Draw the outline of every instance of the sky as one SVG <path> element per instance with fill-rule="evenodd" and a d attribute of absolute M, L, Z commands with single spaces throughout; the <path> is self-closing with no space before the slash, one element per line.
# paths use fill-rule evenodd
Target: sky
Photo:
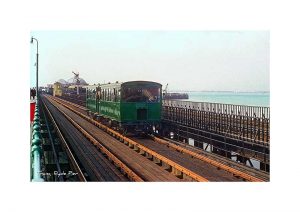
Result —
<path fill-rule="evenodd" d="M 39 42 L 39 85 L 51 84 L 60 79 L 68 80 L 73 76 L 72 71 L 79 72 L 81 77 L 89 84 L 113 82 L 118 81 L 122 82 L 136 80 L 147 80 L 161 83 L 165 87 L 168 82 L 170 90 L 179 91 L 270 91 L 269 54 L 270 48 L 268 31 L 32 31 L 30 36 L 37 38 Z M 31 55 L 30 71 L 31 79 L 30 86 L 35 86 L 35 77 L 36 43 L 31 44 Z"/>

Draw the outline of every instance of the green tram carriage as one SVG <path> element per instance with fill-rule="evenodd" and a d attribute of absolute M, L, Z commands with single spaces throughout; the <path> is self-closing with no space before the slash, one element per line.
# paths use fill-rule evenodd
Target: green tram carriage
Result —
<path fill-rule="evenodd" d="M 162 85 L 156 82 L 144 81 L 128 81 L 130 82 L 118 83 L 112 83 L 95 86 L 87 86 L 86 106 L 89 110 L 98 115 L 102 120 L 106 120 L 108 124 L 116 127 L 124 131 L 136 131 L 151 132 L 153 128 L 157 129 L 160 127 L 162 103 Z"/>

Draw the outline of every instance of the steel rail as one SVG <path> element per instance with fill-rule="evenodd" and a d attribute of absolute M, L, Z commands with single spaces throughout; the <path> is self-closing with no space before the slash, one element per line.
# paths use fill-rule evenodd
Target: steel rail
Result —
<path fill-rule="evenodd" d="M 165 140 L 178 146 L 180 146 L 186 149 L 191 149 L 191 151 L 195 152 L 198 154 L 203 155 L 208 158 L 210 158 L 213 160 L 221 162 L 222 164 L 227 163 L 229 167 L 232 167 L 245 173 L 249 173 L 247 172 L 253 173 L 258 176 L 260 177 L 256 177 L 266 182 L 270 181 L 269 180 L 269 174 L 262 171 L 259 171 L 256 169 L 251 168 L 235 161 L 229 160 L 217 154 L 206 152 L 206 151 L 194 146 L 190 146 L 187 144 L 180 142 L 164 137 L 163 136 L 163 140 Z"/>
<path fill-rule="evenodd" d="M 233 168 L 221 163 L 206 157 L 192 151 L 176 145 L 171 143 L 167 141 L 154 136 L 153 135 L 153 140 L 159 143 L 166 145 L 175 149 L 183 153 L 189 154 L 189 155 L 193 157 L 201 160 L 214 166 L 218 168 L 229 172 L 246 180 L 253 182 L 264 182 L 264 181 L 260 179 Z"/>
<path fill-rule="evenodd" d="M 67 96 L 61 96 L 60 98 L 68 101 L 77 103 L 83 106 L 86 105 L 86 101 L 84 100 L 82 100 L 80 99 Z"/>
<path fill-rule="evenodd" d="M 82 110 L 87 110 L 86 107 L 85 107 L 81 105 L 76 104 L 67 100 L 60 97 L 61 98 L 57 98 L 60 99 L 62 101 L 66 102 Z"/>
<path fill-rule="evenodd" d="M 198 181 L 201 182 L 209 182 L 207 179 L 184 167 L 175 162 L 148 148 L 120 134 L 116 132 L 112 132 L 117 134 L 114 135 L 131 144 L 153 156 L 157 158 L 167 164 L 175 168 L 193 179 Z M 110 129 L 109 129 L 109 130 L 113 131 Z"/>
<path fill-rule="evenodd" d="M 251 182 L 264 182 L 264 181 L 256 177 L 252 176 L 248 174 L 226 165 L 209 158 L 194 152 L 182 147 L 180 147 L 176 145 L 164 140 L 154 136 L 153 140 L 162 144 L 168 145 L 181 152 L 183 152 L 190 155 L 195 158 L 199 159 L 216 167 L 220 169 L 224 170 L 244 179 Z M 119 134 L 118 137 L 133 145 L 134 145 L 142 149 L 142 150 L 151 154 L 159 159 L 161 158 L 151 153 L 152 152 L 156 153 L 155 152 L 142 145 L 137 143 L 112 130 L 104 125 L 94 121 L 95 120 L 91 119 L 95 125 L 102 125 L 101 128 L 106 130 L 111 131 L 112 134 L 116 135 L 116 133 Z M 61 100 L 76 107 L 80 109 L 84 108 L 72 102 L 68 102 L 67 100 Z M 166 163 L 172 163 L 172 161 L 171 161 Z M 180 170 L 181 167 L 177 168 Z M 170 160 L 168 159 L 166 158 L 166 160 Z"/>
<path fill-rule="evenodd" d="M 44 103 L 45 108 L 47 111 L 52 122 L 63 145 L 67 154 L 69 157 L 72 165 L 74 169 L 78 174 L 79 179 L 84 182 L 88 182 L 87 181 L 79 166 L 77 161 L 76 160 L 67 143 L 58 126 L 55 120 L 46 104 Z"/>
<path fill-rule="evenodd" d="M 164 140 L 157 137 L 153 137 L 153 140 L 162 144 L 168 145 L 169 146 L 179 151 L 190 155 L 195 158 L 199 159 L 216 167 L 220 169 L 224 170 L 244 179 L 251 182 L 264 182 L 264 181 L 258 178 L 233 168 L 221 163 L 206 157 L 194 152 L 182 147 L 180 147 L 176 145 Z M 130 139 L 111 129 L 106 126 L 99 123 L 89 118 L 93 123 L 100 126 L 101 128 L 106 130 L 129 143 L 138 147 L 144 151 L 154 156 L 170 165 L 174 162 L 162 156 L 158 156 L 158 154 L 144 146 L 135 142 Z M 68 102 L 67 100 L 63 100 L 63 101 L 76 107 L 82 109 L 82 107 L 77 105 L 74 103 Z M 175 164 L 174 163 L 174 167 L 181 171 L 183 171 L 178 163 L 179 167 Z M 190 176 L 189 174 L 186 175 Z"/>
<path fill-rule="evenodd" d="M 57 170 L 60 173 L 62 173 L 61 170 L 58 160 L 57 154 L 56 151 L 54 144 L 53 138 L 51 133 L 50 130 L 48 119 L 45 114 L 45 112 L 42 108 L 42 110 L 46 124 L 47 129 L 48 133 L 51 143 L 51 147 L 53 152 L 55 164 L 56 164 Z M 59 175 L 59 181 L 64 181 L 62 175 Z M 45 107 L 45 104 L 44 105 Z"/>
<path fill-rule="evenodd" d="M 103 152 L 117 165 L 128 175 L 129 179 L 130 179 L 137 182 L 143 182 L 144 180 L 139 176 L 125 164 L 112 153 L 109 150 L 99 143 L 99 141 L 97 140 L 89 133 L 78 124 L 69 116 L 55 105 L 54 105 L 52 101 L 56 101 L 54 99 L 50 98 L 49 99 L 49 100 L 53 105 L 55 107 L 75 126 L 91 143 L 97 147 Z M 59 103 L 62 104 L 64 103 Z"/>
<path fill-rule="evenodd" d="M 102 124 L 79 112 L 75 110 L 69 106 L 52 97 L 49 97 L 53 100 L 66 107 L 83 118 L 92 123 L 101 129 L 116 137 L 129 143 L 156 157 L 157 158 L 167 164 L 175 168 L 193 179 L 200 182 L 207 182 L 209 181 L 205 178 L 188 169 L 169 159 L 144 146 L 124 136 L 117 132 Z"/>

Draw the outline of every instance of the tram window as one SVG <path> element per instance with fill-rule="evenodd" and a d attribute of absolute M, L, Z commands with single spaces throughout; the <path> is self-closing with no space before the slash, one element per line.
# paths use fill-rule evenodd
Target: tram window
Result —
<path fill-rule="evenodd" d="M 112 101 L 112 89 L 110 87 L 109 91 L 110 97 L 109 96 L 109 101 Z"/>
<path fill-rule="evenodd" d="M 122 96 L 122 100 L 125 102 L 153 102 L 159 102 L 161 97 L 160 94 L 160 88 L 158 87 L 130 87 L 132 88 L 126 87 L 128 88 L 124 88 Z"/>
<path fill-rule="evenodd" d="M 96 98 L 99 99 L 100 99 L 101 95 L 101 91 L 99 89 L 96 94 Z"/>
<path fill-rule="evenodd" d="M 91 99 L 95 99 L 95 93 L 96 93 L 95 89 L 91 90 L 90 89 L 89 95 Z"/>
<path fill-rule="evenodd" d="M 110 101 L 114 101 L 113 89 L 111 87 L 110 92 Z"/>
<path fill-rule="evenodd" d="M 113 101 L 116 102 L 116 90 L 117 89 L 113 88 Z"/>
<path fill-rule="evenodd" d="M 120 101 L 121 95 L 121 89 L 119 87 L 117 98 L 118 101 Z"/>
<path fill-rule="evenodd" d="M 108 101 L 111 101 L 111 89 L 109 87 L 108 92 Z"/>
<path fill-rule="evenodd" d="M 110 89 L 110 101 L 113 101 L 113 89 Z"/>
<path fill-rule="evenodd" d="M 113 90 L 112 101 L 116 102 L 117 101 L 116 88 L 113 88 Z"/>

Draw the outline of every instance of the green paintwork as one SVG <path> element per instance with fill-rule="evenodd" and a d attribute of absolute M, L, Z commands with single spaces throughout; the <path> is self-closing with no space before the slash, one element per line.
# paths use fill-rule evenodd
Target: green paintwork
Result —
<path fill-rule="evenodd" d="M 95 113 L 95 112 L 99 112 L 96 110 L 96 100 L 94 99 L 87 99 L 86 101 L 87 107 L 88 109 Z"/>
<path fill-rule="evenodd" d="M 87 108 L 93 112 L 110 119 L 114 120 L 118 122 L 125 123 L 151 122 L 161 122 L 161 112 L 162 104 L 161 100 L 155 103 L 139 102 L 122 102 L 121 100 L 115 101 L 110 101 L 98 100 L 96 101 L 95 96 L 90 98 L 87 94 L 86 100 L 86 104 Z M 138 120 L 137 110 L 142 110 L 146 111 L 144 116 Z M 117 85 L 113 85 L 115 84 L 110 85 L 106 84 L 107 85 L 101 86 L 106 88 L 111 86 L 112 87 Z M 96 85 L 91 88 L 96 90 Z"/>
<path fill-rule="evenodd" d="M 157 103 L 126 103 L 118 102 L 102 101 L 98 101 L 98 104 L 96 104 L 96 100 L 91 99 L 87 99 L 87 105 L 88 109 L 95 113 L 97 113 L 113 120 L 115 120 L 119 122 L 126 122 L 149 121 L 160 121 L 161 119 L 161 102 Z M 137 109 L 146 109 L 147 111 L 147 119 L 145 120 L 137 120 Z"/>
<path fill-rule="evenodd" d="M 100 106 L 98 110 L 100 114 L 113 120 L 115 120 L 119 122 L 121 121 L 120 106 L 120 102 L 101 101 L 100 100 L 98 104 L 100 105 Z"/>
<path fill-rule="evenodd" d="M 139 120 L 142 121 L 160 121 L 161 117 L 161 103 L 136 103 L 132 102 L 134 103 L 121 103 L 121 113 L 122 119 L 121 117 L 122 122 L 130 121 L 131 122 L 139 121 L 137 115 L 137 110 L 140 109 L 146 109 L 147 111 L 147 116 L 146 120 Z"/>

